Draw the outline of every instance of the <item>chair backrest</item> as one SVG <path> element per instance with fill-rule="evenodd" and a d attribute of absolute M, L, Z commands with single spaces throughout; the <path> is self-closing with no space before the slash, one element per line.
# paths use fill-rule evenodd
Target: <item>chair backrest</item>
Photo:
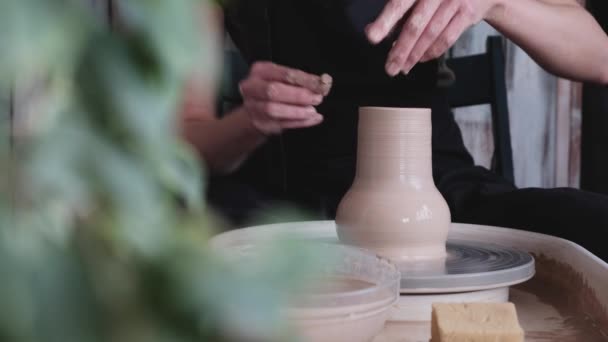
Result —
<path fill-rule="evenodd" d="M 513 160 L 509 121 L 509 116 L 505 75 L 505 61 L 503 45 L 503 38 L 498 36 L 491 36 L 487 38 L 486 53 L 482 54 L 448 59 L 447 64 L 456 76 L 456 80 L 450 88 L 448 94 L 450 105 L 454 108 L 485 104 L 490 104 L 491 108 L 494 148 L 494 152 L 492 160 L 492 170 L 509 180 L 514 182 Z"/>

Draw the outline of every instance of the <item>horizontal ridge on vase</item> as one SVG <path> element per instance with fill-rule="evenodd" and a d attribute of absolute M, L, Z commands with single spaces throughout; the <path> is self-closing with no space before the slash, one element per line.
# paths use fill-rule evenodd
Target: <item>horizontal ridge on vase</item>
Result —
<path fill-rule="evenodd" d="M 340 240 L 344 243 L 369 249 L 394 261 L 442 258 L 446 256 L 446 243 L 451 219 L 449 207 L 434 184 L 432 172 L 432 143 L 431 110 L 424 108 L 361 107 L 359 111 L 357 162 L 356 176 L 353 184 L 340 203 L 336 217 L 337 232 Z"/>

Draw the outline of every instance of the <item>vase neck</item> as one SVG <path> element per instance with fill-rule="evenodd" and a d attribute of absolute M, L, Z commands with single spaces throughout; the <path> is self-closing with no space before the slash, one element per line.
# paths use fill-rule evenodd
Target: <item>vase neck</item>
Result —
<path fill-rule="evenodd" d="M 424 183 L 432 180 L 432 162 L 431 119 L 430 110 L 426 109 L 368 108 L 362 108 L 360 112 L 357 160 L 357 179 L 362 180 L 416 182 Z"/>

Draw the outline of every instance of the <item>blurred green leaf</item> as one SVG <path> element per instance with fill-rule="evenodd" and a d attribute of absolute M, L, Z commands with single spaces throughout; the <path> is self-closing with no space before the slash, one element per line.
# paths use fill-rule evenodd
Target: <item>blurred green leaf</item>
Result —
<path fill-rule="evenodd" d="M 0 59 L 0 95 L 16 84 L 25 89 L 35 89 L 28 107 L 31 117 L 20 123 L 20 135 L 11 150 L 7 116 L 0 117 L 0 163 L 6 171 L 0 182 L 0 341 L 22 342 L 47 341 L 136 341 L 159 342 L 169 341 L 278 340 L 288 336 L 279 310 L 315 263 L 305 248 L 283 241 L 244 263 L 233 264 L 208 250 L 207 241 L 218 225 L 204 204 L 204 176 L 199 159 L 179 137 L 176 122 L 180 92 L 186 79 L 195 72 L 210 80 L 215 79 L 217 54 L 208 27 L 205 0 L 122 0 L 117 3 L 120 15 L 116 29 L 110 31 L 81 0 L 0 0 L 0 44 L 5 48 Z M 0 103 L 5 108 L 5 96 Z"/>
<path fill-rule="evenodd" d="M 69 73 L 76 63 L 80 46 L 91 31 L 98 28 L 92 15 L 84 6 L 86 2 L 75 0 L 2 0 L 0 4 L 0 44 L 3 48 L 2 58 L 0 62 L 0 88 L 6 89 L 16 77 L 23 79 L 29 79 L 41 73 Z"/>

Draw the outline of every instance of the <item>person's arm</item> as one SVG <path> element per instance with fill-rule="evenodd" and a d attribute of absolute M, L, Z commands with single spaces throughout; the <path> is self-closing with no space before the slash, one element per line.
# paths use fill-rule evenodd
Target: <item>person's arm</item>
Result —
<path fill-rule="evenodd" d="M 449 49 L 466 29 L 482 20 L 486 20 L 501 32 L 518 44 L 542 66 L 559 76 L 600 83 L 608 84 L 608 38 L 590 14 L 574 0 L 390 0 L 381 14 L 366 30 L 371 42 L 376 43 L 384 39 L 406 13 L 410 13 L 396 42 L 388 57 L 386 67 L 388 73 L 393 76 L 400 72 L 407 73 L 416 63 L 439 57 Z"/>
<path fill-rule="evenodd" d="M 256 148 L 265 141 L 265 137 L 253 127 L 246 112 L 240 107 L 222 119 L 215 118 L 215 109 L 212 102 L 203 100 L 204 93 L 201 88 L 189 87 L 187 91 L 190 94 L 181 112 L 181 122 L 182 136 L 195 148 L 210 170 L 215 173 L 225 173 L 233 170 Z"/>
<path fill-rule="evenodd" d="M 267 136 L 280 133 L 284 130 L 314 126 L 322 122 L 323 118 L 316 110 L 314 106 L 319 105 L 331 87 L 331 78 L 327 76 L 316 76 L 268 62 L 259 62 L 254 64 L 247 79 L 240 83 L 244 104 L 220 119 L 215 117 L 214 102 L 206 88 L 193 82 L 187 86 L 181 117 L 181 124 L 183 135 L 198 151 L 213 173 L 228 173 L 234 171 L 258 147 L 265 142 Z"/>
<path fill-rule="evenodd" d="M 318 76 L 281 66 L 268 62 L 257 62 L 252 65 L 249 75 L 239 86 L 244 104 L 219 119 L 216 115 L 214 85 L 218 76 L 201 72 L 194 72 L 185 88 L 179 116 L 179 124 L 182 136 L 195 148 L 212 173 L 230 173 L 239 167 L 254 150 L 264 143 L 269 135 L 277 134 L 286 129 L 310 127 L 321 123 L 323 118 L 316 110 L 314 106 L 320 104 L 331 88 L 332 80 L 328 75 Z M 218 40 L 223 34 L 223 13 L 221 8 L 215 6 L 206 10 L 202 19 L 204 32 Z M 219 44 L 215 44 L 214 48 L 219 49 Z"/>
<path fill-rule="evenodd" d="M 608 85 L 608 37 L 590 14 L 581 6 L 573 0 L 499 0 L 497 8 L 487 20 L 494 27 L 521 47 L 538 63 L 550 72 L 566 78 L 589 81 Z"/>

